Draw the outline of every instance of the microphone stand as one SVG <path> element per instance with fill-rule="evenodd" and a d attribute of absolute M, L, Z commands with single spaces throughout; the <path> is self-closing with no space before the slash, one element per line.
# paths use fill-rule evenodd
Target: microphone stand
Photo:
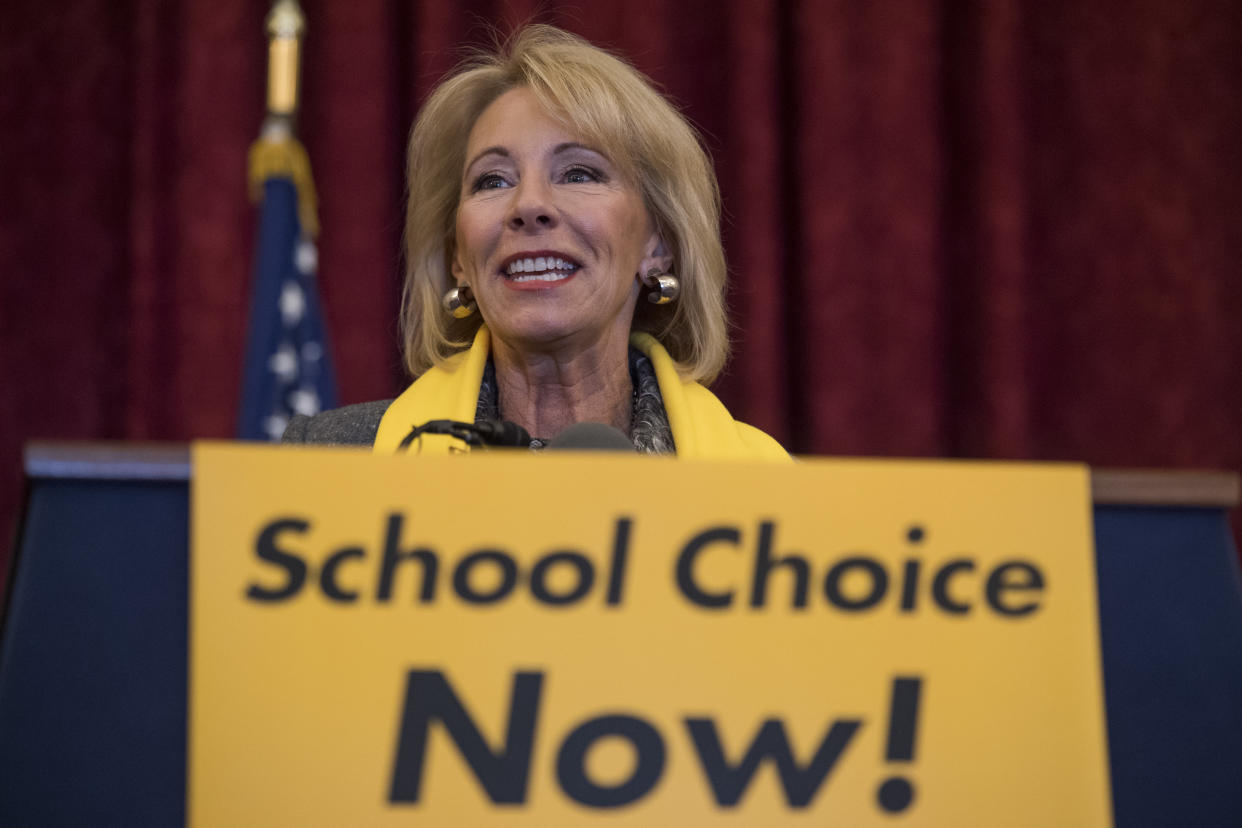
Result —
<path fill-rule="evenodd" d="M 479 423 L 471 423 L 442 419 L 429 421 L 413 428 L 399 444 L 398 450 L 407 451 L 413 442 L 424 434 L 437 434 L 448 435 L 460 440 L 472 447 L 484 448 L 491 447 L 529 447 L 531 440 L 529 433 L 517 424 L 506 421 L 486 421 Z"/>

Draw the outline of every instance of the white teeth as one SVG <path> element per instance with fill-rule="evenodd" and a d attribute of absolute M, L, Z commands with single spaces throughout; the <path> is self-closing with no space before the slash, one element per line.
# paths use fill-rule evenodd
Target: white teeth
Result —
<path fill-rule="evenodd" d="M 570 273 L 552 271 L 552 272 L 535 273 L 527 275 L 520 275 L 513 278 L 512 281 L 517 282 L 529 282 L 533 281 L 548 282 L 560 281 L 569 277 Z"/>
<path fill-rule="evenodd" d="M 556 257 L 542 257 L 530 257 L 512 260 L 506 268 L 506 273 L 512 276 L 524 273 L 544 273 L 547 277 L 543 281 L 553 281 L 562 278 L 576 270 L 578 266 L 572 262 Z"/>

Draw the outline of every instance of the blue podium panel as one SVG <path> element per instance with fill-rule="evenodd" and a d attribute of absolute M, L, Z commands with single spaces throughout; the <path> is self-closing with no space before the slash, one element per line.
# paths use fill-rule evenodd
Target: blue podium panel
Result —
<path fill-rule="evenodd" d="M 1225 511 L 1219 509 L 1098 506 L 1094 509 L 1110 759 L 1117 826 L 1242 826 L 1242 581 Z"/>
<path fill-rule="evenodd" d="M 33 480 L 0 652 L 0 826 L 171 826 L 184 824 L 185 802 L 188 499 L 186 482 Z"/>
<path fill-rule="evenodd" d="M 185 819 L 188 574 L 188 463 L 182 450 L 180 461 L 155 465 L 154 479 L 128 467 L 110 479 L 91 479 L 80 463 L 66 473 L 33 474 L 0 645 L 0 826 L 179 826 Z M 1116 824 L 1125 828 L 1178 825 L 1221 826 L 1242 824 L 1242 582 L 1225 512 L 1222 508 L 1162 508 L 1108 505 L 1094 508 L 1111 775 Z"/>

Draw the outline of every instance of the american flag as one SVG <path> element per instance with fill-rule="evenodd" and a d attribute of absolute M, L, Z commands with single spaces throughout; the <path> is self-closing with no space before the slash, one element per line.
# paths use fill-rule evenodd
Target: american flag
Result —
<path fill-rule="evenodd" d="M 256 253 L 239 428 L 239 439 L 278 441 L 292 414 L 314 414 L 337 405 L 337 396 L 316 280 L 318 255 L 314 240 L 299 218 L 298 190 L 293 176 L 269 175 L 262 183 L 262 206 Z"/>

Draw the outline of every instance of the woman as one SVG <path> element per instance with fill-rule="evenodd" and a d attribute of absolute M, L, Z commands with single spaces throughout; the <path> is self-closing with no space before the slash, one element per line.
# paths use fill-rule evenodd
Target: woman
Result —
<path fill-rule="evenodd" d="M 516 34 L 499 54 L 476 57 L 443 82 L 423 107 L 412 132 L 408 160 L 409 196 L 405 234 L 407 268 L 402 320 L 407 368 L 417 379 L 399 398 L 293 419 L 284 437 L 287 442 L 373 443 L 378 452 L 394 452 L 414 426 L 434 419 L 513 421 L 534 436 L 533 448 L 542 445 L 576 422 L 602 422 L 628 435 L 638 451 L 710 458 L 789 459 L 771 437 L 734 419 L 700 383 L 714 380 L 728 355 L 724 300 L 725 263 L 719 237 L 719 197 L 712 168 L 691 127 L 635 69 L 575 36 L 548 26 L 530 26 Z M 463 449 L 455 437 L 424 435 L 417 448 L 424 454 Z"/>

